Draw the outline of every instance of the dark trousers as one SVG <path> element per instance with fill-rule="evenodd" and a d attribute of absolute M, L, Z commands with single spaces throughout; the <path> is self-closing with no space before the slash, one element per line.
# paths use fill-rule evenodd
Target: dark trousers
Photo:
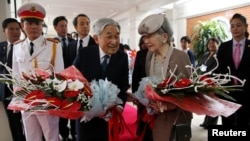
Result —
<path fill-rule="evenodd" d="M 144 138 L 143 136 L 142 141 L 153 141 L 152 132 L 151 128 L 150 128 L 148 123 L 146 123 L 142 120 L 143 118 L 143 113 L 145 109 L 145 106 L 144 106 L 140 104 L 138 104 L 137 107 L 137 130 L 136 132 L 137 136 L 141 137 L 144 133 Z"/>
<path fill-rule="evenodd" d="M 250 110 L 250 101 L 249 103 L 250 95 L 247 93 L 234 93 L 232 94 L 236 100 L 236 102 L 242 105 L 237 111 L 228 117 L 222 117 L 222 125 L 229 126 L 249 126 L 250 118 L 250 114 L 249 116 Z"/>
<path fill-rule="evenodd" d="M 215 117 L 205 116 L 203 123 L 201 125 L 202 127 L 207 128 L 208 128 L 209 125 L 217 125 L 218 119 L 218 117 Z"/>
<path fill-rule="evenodd" d="M 243 106 L 244 107 L 242 107 L 237 111 L 233 114 L 228 117 L 222 117 L 222 125 L 229 126 L 250 126 L 249 123 L 250 123 L 249 108 L 248 106 L 248 108 Z"/>
<path fill-rule="evenodd" d="M 63 118 L 60 118 L 59 123 L 59 130 L 60 134 L 62 137 L 63 138 L 67 138 L 69 137 L 69 133 L 71 133 L 73 139 L 75 138 L 76 132 L 76 128 L 75 130 L 76 126 L 75 128 L 76 122 L 75 124 L 76 120 L 71 120 Z M 68 127 L 68 123 L 70 120 L 70 128 Z"/>
<path fill-rule="evenodd" d="M 11 133 L 13 140 L 14 141 L 23 141 L 27 140 L 25 138 L 25 134 L 23 128 L 21 116 L 21 113 L 20 112 L 16 113 L 15 114 L 12 110 L 8 110 L 7 107 L 10 102 L 9 100 L 5 100 L 3 103 L 4 107 L 8 120 Z"/>
<path fill-rule="evenodd" d="M 76 123 L 80 125 L 77 125 L 79 131 L 77 131 L 77 141 L 108 141 L 108 122 L 101 118 L 97 118 L 97 117 L 89 121 L 85 123 L 86 122 L 82 122 L 80 123 L 79 121 Z"/>

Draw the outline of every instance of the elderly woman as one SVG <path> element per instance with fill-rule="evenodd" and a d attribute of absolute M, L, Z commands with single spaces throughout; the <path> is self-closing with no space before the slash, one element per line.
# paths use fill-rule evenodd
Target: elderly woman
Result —
<path fill-rule="evenodd" d="M 190 77 L 190 70 L 185 67 L 187 65 L 191 65 L 188 55 L 184 52 L 170 46 L 170 43 L 172 38 L 173 32 L 167 19 L 164 15 L 158 14 L 154 14 L 145 18 L 140 24 L 138 30 L 139 34 L 143 35 L 143 40 L 147 47 L 148 51 L 142 51 L 145 53 L 139 53 L 136 58 L 135 66 L 133 75 L 133 79 L 138 81 L 133 81 L 134 84 L 132 89 L 135 91 L 137 89 L 140 78 L 136 77 L 155 76 L 161 79 L 164 79 L 170 76 L 170 71 L 172 71 L 177 67 L 175 74 L 177 75 L 182 74 L 183 77 Z M 162 112 L 158 106 L 158 102 L 154 101 L 150 101 L 149 106 L 153 107 L 156 112 L 155 118 L 154 125 L 152 129 L 152 139 L 155 141 L 170 141 L 174 139 L 175 131 L 174 133 L 173 126 L 174 122 L 179 123 L 187 123 L 191 125 L 192 113 L 185 111 L 170 103 L 164 103 L 165 110 Z M 146 136 L 151 133 L 146 132 Z M 145 137 L 144 141 L 149 139 Z M 189 140 L 190 138 L 186 139 Z"/>

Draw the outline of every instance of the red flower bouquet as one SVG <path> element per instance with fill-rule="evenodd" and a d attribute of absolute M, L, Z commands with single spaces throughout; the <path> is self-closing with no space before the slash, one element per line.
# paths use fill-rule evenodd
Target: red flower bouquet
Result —
<path fill-rule="evenodd" d="M 92 94 L 89 83 L 79 71 L 73 66 L 72 66 L 58 73 L 49 72 L 44 70 L 36 69 L 35 70 L 33 75 L 28 75 L 24 73 L 20 76 L 12 74 L 13 76 L 9 81 L 5 81 L 5 83 L 10 82 L 15 86 L 14 91 L 14 96 L 11 102 L 8 107 L 8 109 L 13 110 L 21 110 L 25 111 L 38 112 L 46 114 L 55 115 L 65 118 L 76 119 L 80 117 L 85 113 L 83 112 L 91 109 L 90 101 Z"/>
<path fill-rule="evenodd" d="M 161 103 L 167 102 L 175 105 L 187 111 L 195 113 L 199 115 L 208 115 L 213 117 L 221 115 L 227 117 L 232 114 L 241 107 L 241 105 L 225 100 L 218 98 L 216 95 L 222 96 L 231 100 L 235 100 L 227 94 L 230 91 L 236 91 L 240 90 L 239 88 L 243 86 L 246 80 L 241 80 L 238 78 L 229 74 L 217 74 L 210 72 L 203 74 L 199 75 L 198 72 L 199 68 L 187 67 L 193 70 L 191 77 L 187 78 L 175 75 L 174 72 L 169 72 L 171 73 L 170 78 L 166 78 L 165 80 L 161 80 L 155 77 L 147 77 L 143 78 L 137 91 L 134 96 L 139 100 L 140 103 L 147 107 L 147 111 L 151 114 L 155 113 L 153 108 L 148 106 L 150 101 L 155 101 Z M 239 83 L 236 85 L 230 85 L 232 86 L 225 85 L 232 79 L 237 79 Z M 161 109 L 165 107 L 157 107 Z"/>

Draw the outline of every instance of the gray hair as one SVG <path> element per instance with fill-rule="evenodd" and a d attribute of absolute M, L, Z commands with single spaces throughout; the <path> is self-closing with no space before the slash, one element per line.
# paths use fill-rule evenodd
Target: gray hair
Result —
<path fill-rule="evenodd" d="M 163 33 L 167 33 L 168 34 L 168 38 L 167 42 L 170 43 L 173 37 L 173 30 L 169 23 L 168 19 L 164 16 L 164 21 L 162 25 L 162 26 L 155 32 L 161 34 Z"/>
<path fill-rule="evenodd" d="M 102 18 L 98 20 L 97 20 L 93 26 L 93 35 L 100 35 L 103 31 L 105 27 L 109 25 L 115 26 L 119 27 L 118 28 L 120 32 L 120 26 L 115 20 L 108 18 Z"/>

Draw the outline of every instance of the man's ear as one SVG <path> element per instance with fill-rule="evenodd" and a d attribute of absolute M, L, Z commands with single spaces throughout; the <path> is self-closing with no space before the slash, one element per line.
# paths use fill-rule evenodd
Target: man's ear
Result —
<path fill-rule="evenodd" d="M 99 43 L 98 36 L 97 35 L 93 35 L 93 38 L 95 41 L 97 45 Z"/>

